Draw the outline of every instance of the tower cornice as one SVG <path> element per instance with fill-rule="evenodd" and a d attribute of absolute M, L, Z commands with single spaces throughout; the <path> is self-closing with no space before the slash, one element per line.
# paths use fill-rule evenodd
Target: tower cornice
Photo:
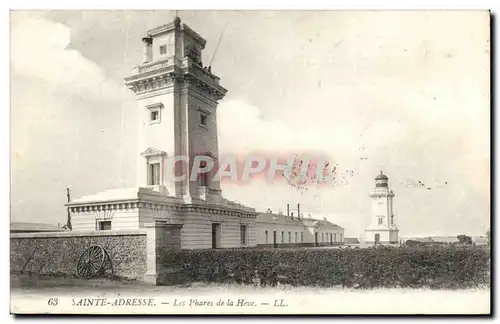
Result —
<path fill-rule="evenodd" d="M 172 87 L 176 80 L 176 75 L 171 68 L 161 71 L 157 71 L 156 73 L 148 75 L 139 75 L 135 76 L 125 79 L 125 83 L 127 87 L 137 95 L 143 94 L 149 92 L 157 90 Z"/>
<path fill-rule="evenodd" d="M 193 38 L 202 45 L 203 49 L 204 48 L 206 44 L 206 40 L 191 28 L 187 25 L 183 23 L 178 26 L 176 26 L 175 22 L 170 22 L 170 23 L 159 26 L 154 28 L 147 31 L 147 36 L 152 37 L 157 36 L 162 34 L 167 33 L 175 29 L 181 30 Z"/>
<path fill-rule="evenodd" d="M 172 87 L 176 81 L 187 86 L 196 88 L 199 92 L 215 101 L 221 100 L 227 92 L 227 89 L 219 85 L 220 78 L 205 69 L 188 57 L 182 60 L 176 61 L 173 57 L 141 65 L 136 68 L 137 73 L 129 77 L 125 78 L 125 85 L 137 95 L 160 89 Z"/>

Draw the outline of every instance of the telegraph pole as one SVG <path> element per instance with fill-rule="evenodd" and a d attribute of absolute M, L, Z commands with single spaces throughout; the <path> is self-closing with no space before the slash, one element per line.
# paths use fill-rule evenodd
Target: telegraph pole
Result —
<path fill-rule="evenodd" d="M 67 222 L 66 227 L 70 230 L 72 230 L 71 219 L 70 210 L 68 206 L 67 211 Z M 67 198 L 67 202 L 70 203 L 71 201 L 70 193 L 70 189 L 68 188 L 66 188 Z"/>

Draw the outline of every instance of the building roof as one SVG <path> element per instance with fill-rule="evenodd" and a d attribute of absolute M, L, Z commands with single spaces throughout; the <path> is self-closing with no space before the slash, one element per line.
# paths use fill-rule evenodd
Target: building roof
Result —
<path fill-rule="evenodd" d="M 337 228 L 341 229 L 342 227 L 329 221 L 325 219 L 321 220 L 315 219 L 308 219 L 310 220 L 314 221 L 313 222 L 309 224 L 316 226 L 314 227 L 330 227 Z M 305 218 L 304 221 L 307 221 Z"/>
<path fill-rule="evenodd" d="M 261 222 L 277 224 L 290 225 L 309 226 L 318 227 L 322 227 L 324 226 L 337 228 L 342 229 L 342 227 L 336 224 L 332 223 L 327 220 L 321 220 L 310 218 L 301 218 L 300 221 L 295 217 L 293 219 L 289 216 L 277 214 L 269 213 L 261 213 L 256 217 L 256 222 Z"/>
<path fill-rule="evenodd" d="M 80 203 L 98 202 L 115 201 L 129 199 L 138 199 L 138 188 L 133 188 L 126 188 L 112 189 L 85 196 L 80 197 L 72 200 L 72 202 L 66 205 L 82 204 Z"/>
<path fill-rule="evenodd" d="M 261 222 L 277 224 L 292 225 L 296 225 L 303 226 L 303 224 L 295 218 L 293 219 L 289 216 L 277 214 L 269 213 L 259 213 L 256 219 L 256 222 Z"/>
<path fill-rule="evenodd" d="M 13 232 L 47 232 L 66 231 L 66 229 L 58 227 L 54 225 L 49 224 L 37 223 L 17 222 L 19 223 L 11 223 L 10 226 L 10 231 Z"/>

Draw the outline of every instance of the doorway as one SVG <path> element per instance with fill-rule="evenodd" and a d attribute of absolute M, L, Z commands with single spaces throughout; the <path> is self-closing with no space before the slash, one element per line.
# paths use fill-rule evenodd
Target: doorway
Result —
<path fill-rule="evenodd" d="M 275 248 L 279 247 L 277 245 L 277 232 L 275 231 L 273 231 L 273 247 Z"/>
<path fill-rule="evenodd" d="M 318 233 L 315 233 L 315 246 L 318 246 Z"/>
<path fill-rule="evenodd" d="M 212 223 L 212 249 L 220 248 L 220 224 L 218 223 Z"/>
<path fill-rule="evenodd" d="M 376 233 L 378 234 L 375 234 L 375 243 L 376 245 L 380 243 L 380 234 Z"/>

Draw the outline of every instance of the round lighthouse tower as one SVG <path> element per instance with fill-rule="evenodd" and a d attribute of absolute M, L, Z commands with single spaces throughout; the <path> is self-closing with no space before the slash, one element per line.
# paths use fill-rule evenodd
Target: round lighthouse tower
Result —
<path fill-rule="evenodd" d="M 381 171 L 375 178 L 375 187 L 369 195 L 372 201 L 371 213 L 369 226 L 365 230 L 365 236 L 364 240 L 365 245 L 387 245 L 398 244 L 398 235 L 399 231 L 396 224 L 393 206 L 394 193 L 389 186 L 389 178 Z"/>

